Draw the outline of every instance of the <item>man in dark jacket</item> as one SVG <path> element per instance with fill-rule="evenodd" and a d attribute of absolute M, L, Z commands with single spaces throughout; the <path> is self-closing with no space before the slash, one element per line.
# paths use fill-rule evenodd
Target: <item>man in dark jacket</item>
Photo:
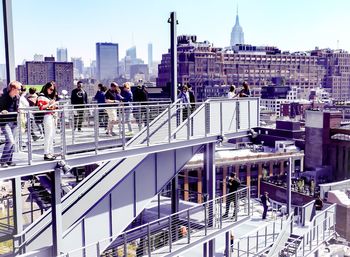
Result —
<path fill-rule="evenodd" d="M 22 87 L 21 83 L 17 81 L 14 81 L 9 84 L 8 89 L 0 98 L 0 126 L 3 133 L 5 137 L 5 143 L 0 161 L 1 168 L 6 168 L 9 166 L 15 166 L 15 164 L 12 160 L 13 158 L 13 154 L 15 145 L 14 132 L 17 126 L 17 114 L 18 109 L 19 93 Z"/>
<path fill-rule="evenodd" d="M 268 211 L 268 207 L 270 204 L 270 200 L 268 194 L 268 192 L 265 192 L 264 195 L 261 196 L 261 202 L 263 206 L 263 212 L 262 219 L 266 219 L 267 211 Z"/>
<path fill-rule="evenodd" d="M 77 88 L 73 90 L 72 89 L 71 98 L 71 104 L 74 105 L 78 105 L 73 108 L 78 109 L 74 114 L 74 128 L 78 128 L 78 131 L 81 131 L 82 124 L 83 120 L 84 112 L 83 107 L 84 109 L 84 104 L 87 104 L 87 94 L 82 88 L 83 84 L 82 81 L 78 81 L 77 84 Z"/>
<path fill-rule="evenodd" d="M 135 102 L 133 110 L 135 119 L 136 119 L 139 129 L 140 131 L 144 123 L 146 123 L 147 118 L 146 117 L 146 111 L 147 111 L 145 107 L 141 107 L 144 105 L 147 105 L 148 99 L 148 93 L 144 86 L 140 84 L 139 84 L 133 93 L 133 101 Z"/>
<path fill-rule="evenodd" d="M 235 203 L 234 204 L 234 209 L 233 218 L 236 216 L 237 206 L 238 197 L 237 197 L 235 192 L 239 189 L 241 183 L 239 179 L 237 178 L 235 173 L 231 173 L 228 180 L 227 184 L 228 188 L 228 193 L 229 193 L 226 197 L 226 210 L 224 216 L 223 214 L 223 218 L 227 218 L 228 216 L 231 202 Z"/>

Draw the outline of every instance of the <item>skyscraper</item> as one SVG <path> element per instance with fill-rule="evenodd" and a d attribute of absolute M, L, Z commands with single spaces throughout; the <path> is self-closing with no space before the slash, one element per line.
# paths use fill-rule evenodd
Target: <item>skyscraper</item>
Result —
<path fill-rule="evenodd" d="M 81 57 L 77 58 L 73 57 L 72 56 L 71 61 L 73 64 L 74 69 L 75 73 L 76 76 L 74 77 L 79 77 L 82 73 L 83 75 L 84 68 L 84 64 Z"/>
<path fill-rule="evenodd" d="M 136 46 L 134 46 L 126 50 L 126 56 L 129 56 L 133 63 L 134 59 L 135 61 L 137 57 L 136 50 Z"/>
<path fill-rule="evenodd" d="M 96 52 L 97 74 L 97 78 L 100 80 L 112 80 L 118 77 L 119 75 L 119 59 L 118 44 L 112 43 L 96 43 Z"/>
<path fill-rule="evenodd" d="M 148 46 L 148 62 L 149 72 L 152 73 L 153 57 L 153 47 L 152 43 L 149 43 Z"/>
<path fill-rule="evenodd" d="M 231 41 L 230 43 L 231 47 L 235 46 L 237 44 L 244 44 L 244 35 L 243 30 L 239 23 L 238 8 L 237 6 L 237 8 L 236 21 L 234 27 L 232 28 L 231 37 Z"/>
<path fill-rule="evenodd" d="M 56 58 L 58 62 L 67 62 L 68 60 L 67 48 L 57 48 L 57 58 Z"/>

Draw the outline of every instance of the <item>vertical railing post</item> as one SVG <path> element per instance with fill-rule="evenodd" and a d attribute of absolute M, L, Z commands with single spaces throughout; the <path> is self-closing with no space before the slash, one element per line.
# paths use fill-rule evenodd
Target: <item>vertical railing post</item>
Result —
<path fill-rule="evenodd" d="M 275 233 L 276 227 L 276 223 L 274 220 L 273 225 L 273 242 L 275 239 Z"/>
<path fill-rule="evenodd" d="M 222 215 L 223 217 L 222 212 L 222 203 L 223 199 L 221 196 L 220 198 L 219 201 L 220 199 L 219 206 L 219 222 L 220 230 L 222 227 Z"/>
<path fill-rule="evenodd" d="M 22 128 L 22 113 L 21 110 L 17 116 L 17 120 L 18 134 L 18 151 L 23 151 L 23 137 L 21 132 Z"/>
<path fill-rule="evenodd" d="M 258 252 L 259 244 L 259 229 L 256 233 L 256 252 Z"/>
<path fill-rule="evenodd" d="M 96 250 L 97 256 L 100 256 L 100 242 L 98 241 L 96 245 Z"/>
<path fill-rule="evenodd" d="M 240 130 L 240 105 L 238 99 L 236 102 L 236 131 Z"/>
<path fill-rule="evenodd" d="M 190 211 L 188 208 L 187 213 L 187 225 L 188 223 L 187 227 L 188 225 L 187 234 L 188 240 L 188 244 L 190 244 L 190 231 L 191 227 L 190 220 Z"/>
<path fill-rule="evenodd" d="M 220 135 L 223 135 L 223 110 L 222 101 L 220 101 Z"/>
<path fill-rule="evenodd" d="M 249 217 L 252 213 L 253 212 L 249 209 L 251 208 L 250 201 L 250 187 L 248 187 L 247 190 L 247 196 L 248 200 L 247 198 L 248 202 L 248 215 Z"/>
<path fill-rule="evenodd" d="M 250 236 L 248 234 L 247 241 L 247 257 L 249 257 L 249 248 L 250 248 L 249 244 L 249 240 Z"/>
<path fill-rule="evenodd" d="M 147 126 L 147 146 L 150 146 L 150 128 L 151 127 Z M 149 106 L 147 106 L 146 109 L 146 114 L 147 124 L 151 123 L 148 121 L 150 120 L 149 113 Z"/>
<path fill-rule="evenodd" d="M 170 215 L 168 220 L 169 234 L 169 252 L 173 251 L 172 250 L 172 227 L 171 218 L 172 216 Z"/>
<path fill-rule="evenodd" d="M 30 192 L 29 195 L 30 199 L 31 211 L 31 222 L 32 224 L 34 220 L 33 207 L 33 199 L 32 192 Z"/>
<path fill-rule="evenodd" d="M 302 242 L 302 249 L 303 247 L 302 251 L 304 257 L 305 255 L 305 237 L 304 235 Z"/>
<path fill-rule="evenodd" d="M 122 149 L 125 150 L 126 141 L 125 132 L 125 108 L 123 104 L 122 107 Z"/>
<path fill-rule="evenodd" d="M 189 140 L 191 136 L 191 124 L 190 120 L 191 121 L 189 113 L 190 111 L 189 105 L 188 104 L 187 111 L 188 115 L 187 120 L 187 140 Z"/>
<path fill-rule="evenodd" d="M 205 202 L 204 207 L 204 216 L 205 230 L 205 237 L 207 234 L 207 228 L 208 224 L 207 217 L 207 202 Z"/>
<path fill-rule="evenodd" d="M 97 105 L 95 105 L 94 110 L 94 137 L 95 151 L 96 156 L 98 152 L 98 143 L 99 127 L 99 110 Z"/>
<path fill-rule="evenodd" d="M 63 107 L 60 115 L 61 119 L 61 151 L 62 157 L 60 157 L 64 160 L 66 159 L 67 149 L 66 142 L 66 138 L 65 121 L 65 111 Z"/>
<path fill-rule="evenodd" d="M 265 248 L 267 245 L 267 225 L 265 228 Z"/>
<path fill-rule="evenodd" d="M 169 103 L 168 108 L 168 143 L 171 143 L 171 106 Z"/>
<path fill-rule="evenodd" d="M 125 232 L 123 236 L 124 242 L 123 246 L 124 250 L 124 256 L 128 256 L 127 253 L 127 236 Z"/>
<path fill-rule="evenodd" d="M 208 103 L 205 103 L 205 117 L 204 122 L 205 124 L 204 123 L 205 133 L 205 137 L 207 137 L 210 132 L 210 103 L 206 102 Z"/>
<path fill-rule="evenodd" d="M 28 145 L 27 143 L 28 151 L 28 165 L 31 165 L 32 161 L 32 145 L 31 136 L 32 132 L 31 123 L 30 114 L 31 114 L 29 110 L 25 113 L 27 120 L 26 119 L 27 133 L 27 139 Z M 19 133 L 21 134 L 21 130 Z M 20 127 L 19 127 L 20 129 L 22 128 Z"/>
<path fill-rule="evenodd" d="M 148 223 L 147 228 L 147 238 L 148 240 L 147 239 L 148 246 L 147 244 L 148 250 L 148 256 L 151 257 L 151 234 L 150 227 L 150 223 Z"/>
<path fill-rule="evenodd" d="M 238 219 L 238 213 L 239 201 L 238 192 L 236 192 L 238 191 L 234 192 L 234 202 L 235 200 L 234 205 L 234 216 L 235 216 L 234 220 L 237 221 Z"/>

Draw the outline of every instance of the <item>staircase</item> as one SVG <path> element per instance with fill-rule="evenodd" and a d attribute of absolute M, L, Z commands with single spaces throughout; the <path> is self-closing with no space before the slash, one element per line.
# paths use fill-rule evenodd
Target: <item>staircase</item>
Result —
<path fill-rule="evenodd" d="M 111 160 L 106 162 L 98 168 L 62 199 L 62 213 L 63 251 L 66 252 L 89 244 L 112 235 L 117 235 L 123 232 L 133 219 L 138 216 L 155 195 L 159 193 L 162 189 L 202 147 L 203 143 L 199 141 L 179 149 L 173 148 L 172 144 L 182 141 L 208 138 L 210 135 L 215 143 L 217 136 L 229 135 L 250 130 L 250 128 L 257 126 L 259 121 L 257 99 L 243 100 L 237 101 L 226 101 L 212 100 L 202 104 L 188 119 L 183 122 L 179 123 L 178 113 L 182 111 L 182 106 L 177 103 L 171 105 L 146 127 L 126 144 L 127 147 L 146 147 L 152 144 L 164 144 L 164 151 L 158 153 L 144 154 Z M 39 219 L 20 234 L 15 236 L 15 241 L 19 245 L 16 249 L 16 255 L 33 252 L 39 249 L 41 253 L 47 252 L 43 256 L 48 256 L 49 249 L 52 243 L 51 208 Z M 108 242 L 104 245 L 100 245 L 101 250 L 108 247 Z M 95 252 L 84 256 L 97 256 Z M 28 254 L 27 256 L 40 256 Z"/>

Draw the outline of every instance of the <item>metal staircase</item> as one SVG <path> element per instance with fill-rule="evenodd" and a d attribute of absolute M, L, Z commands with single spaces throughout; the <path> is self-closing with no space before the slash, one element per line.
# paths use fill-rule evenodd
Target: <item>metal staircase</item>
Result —
<path fill-rule="evenodd" d="M 256 127 L 259 122 L 259 108 L 258 99 L 227 100 L 215 99 L 201 104 L 187 119 L 182 122 L 182 111 L 184 106 L 178 103 L 172 104 L 124 146 L 128 148 L 147 148 L 152 145 L 160 145 L 162 150 L 158 153 L 140 154 L 107 161 L 62 199 L 63 252 L 81 247 L 105 237 L 120 234 L 144 208 L 157 193 L 171 180 L 202 146 L 208 142 L 213 142 L 224 137 L 231 137 L 240 133 L 246 134 L 252 127 Z M 15 236 L 18 246 L 16 250 L 17 255 L 25 253 L 36 252 L 36 256 L 49 256 L 50 248 L 52 244 L 51 209 L 38 220 L 27 228 L 20 234 Z M 187 144 L 180 147 L 176 144 L 180 142 Z M 99 246 L 103 249 L 109 244 Z M 38 250 L 43 255 L 37 255 Z"/>

